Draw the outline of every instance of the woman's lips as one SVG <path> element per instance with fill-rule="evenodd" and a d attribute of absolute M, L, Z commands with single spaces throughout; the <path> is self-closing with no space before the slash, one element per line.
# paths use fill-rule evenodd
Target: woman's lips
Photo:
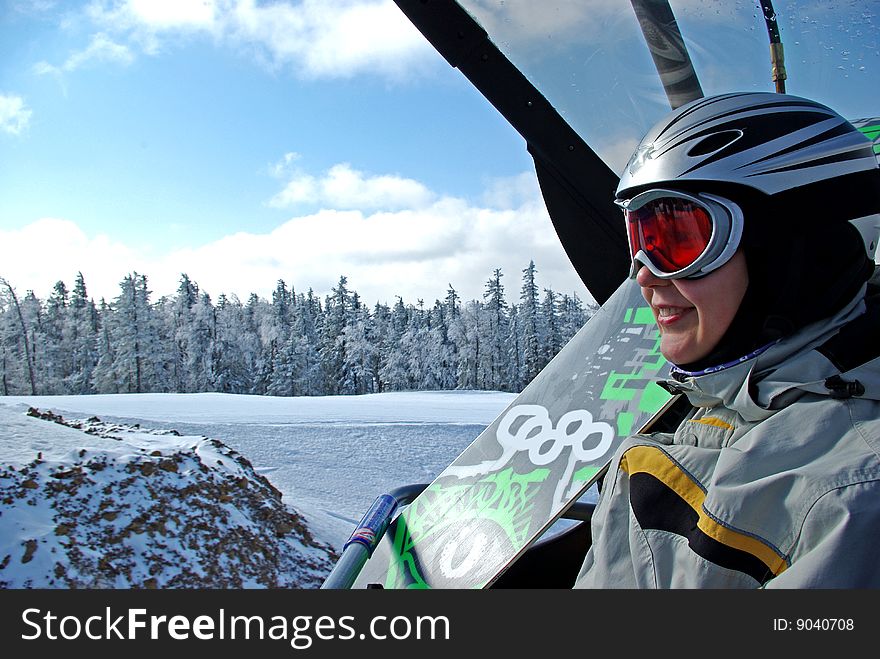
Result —
<path fill-rule="evenodd" d="M 655 314 L 659 325 L 663 327 L 668 327 L 673 325 L 681 320 L 685 316 L 694 309 L 691 307 L 682 307 L 661 305 L 655 307 Z"/>

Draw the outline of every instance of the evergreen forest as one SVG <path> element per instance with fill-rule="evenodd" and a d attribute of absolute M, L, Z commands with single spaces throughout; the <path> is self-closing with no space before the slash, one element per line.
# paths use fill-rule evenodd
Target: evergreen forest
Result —
<path fill-rule="evenodd" d="M 215 300 L 184 273 L 175 294 L 152 301 L 147 276 L 133 272 L 122 279 L 118 296 L 111 301 L 90 299 L 82 273 L 78 274 L 71 290 L 60 280 L 47 299 L 41 300 L 31 291 L 18 295 L 12 282 L 0 278 L 0 395 L 36 394 L 157 393 L 217 392 L 280 396 L 346 395 L 408 390 L 478 389 L 520 392 L 584 324 L 596 308 L 573 296 L 538 287 L 536 266 L 532 261 L 523 271 L 518 292 L 508 301 L 501 270 L 496 268 L 485 284 L 482 300 L 463 301 L 450 283 L 444 298 L 428 305 L 421 299 L 413 303 L 397 297 L 394 304 L 365 305 L 344 275 L 322 300 L 311 289 L 301 292 L 279 279 L 269 300 L 252 293 L 246 301 L 222 294 Z"/>

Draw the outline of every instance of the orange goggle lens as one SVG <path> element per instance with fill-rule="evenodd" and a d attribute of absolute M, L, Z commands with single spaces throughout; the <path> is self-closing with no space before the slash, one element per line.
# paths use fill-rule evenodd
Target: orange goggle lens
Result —
<path fill-rule="evenodd" d="M 712 219 L 707 209 L 692 201 L 683 198 L 665 197 L 650 201 L 636 210 L 625 210 L 630 245 L 631 257 L 635 256 L 641 249 L 657 269 L 666 273 L 673 273 L 692 265 L 708 247 L 712 234 Z"/>

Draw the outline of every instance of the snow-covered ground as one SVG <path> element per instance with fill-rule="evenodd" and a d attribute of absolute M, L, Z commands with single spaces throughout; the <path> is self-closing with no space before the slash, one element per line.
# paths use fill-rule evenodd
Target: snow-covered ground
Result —
<path fill-rule="evenodd" d="M 173 394 L 0 397 L 0 465 L 7 474 L 16 474 L 23 483 L 23 467 L 37 473 L 40 466 L 54 464 L 57 474 L 83 464 L 83 456 L 96 452 L 114 461 L 143 463 L 155 451 L 157 464 L 171 452 L 181 464 L 189 460 L 216 463 L 229 463 L 233 472 L 243 468 L 209 451 L 226 450 L 201 440 L 216 440 L 238 454 L 279 491 L 284 504 L 302 516 L 314 539 L 338 551 L 376 496 L 400 485 L 429 482 L 450 462 L 515 398 L 514 393 L 456 392 L 400 392 L 360 396 L 284 398 L 215 394 Z M 62 416 L 67 422 L 97 416 L 106 430 L 108 423 L 126 424 L 124 440 L 106 440 L 25 414 L 30 407 Z M 47 511 L 35 505 L 17 504 L 6 509 L 5 524 L 15 520 L 18 528 L 50 524 Z M 145 432 L 136 432 L 132 424 L 139 424 Z M 166 434 L 173 429 L 183 437 Z M 60 536 L 56 527 L 50 536 Z"/>

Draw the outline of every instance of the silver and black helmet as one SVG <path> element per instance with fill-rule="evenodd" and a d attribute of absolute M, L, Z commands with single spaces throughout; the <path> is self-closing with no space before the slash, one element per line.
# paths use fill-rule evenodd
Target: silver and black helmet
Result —
<path fill-rule="evenodd" d="M 772 195 L 782 191 L 879 167 L 871 143 L 854 125 L 826 106 L 810 100 L 790 95 L 766 92 L 727 94 L 699 99 L 683 106 L 653 127 L 643 139 L 627 165 L 619 183 L 617 197 L 625 195 L 627 190 L 672 181 L 716 181 L 742 184 Z"/>

